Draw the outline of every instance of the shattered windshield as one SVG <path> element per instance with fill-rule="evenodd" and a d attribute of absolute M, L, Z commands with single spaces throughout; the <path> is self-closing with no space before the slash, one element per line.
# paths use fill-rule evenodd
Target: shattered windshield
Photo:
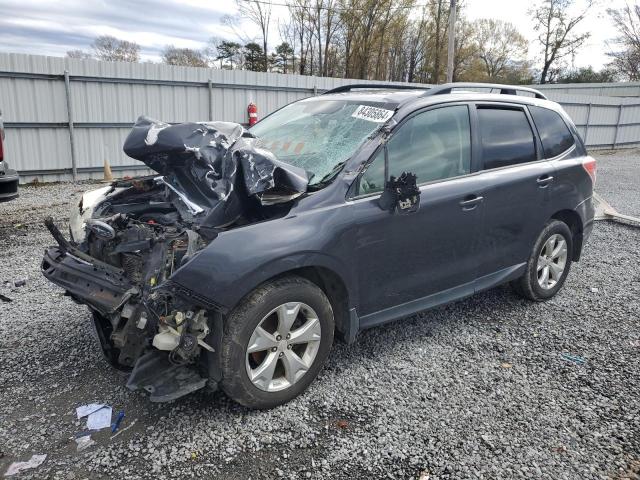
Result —
<path fill-rule="evenodd" d="M 356 150 L 372 132 L 392 116 L 394 112 L 388 104 L 368 102 L 364 103 L 352 100 L 326 100 L 314 98 L 294 103 L 283 108 L 256 124 L 250 131 L 264 142 L 265 147 L 272 151 L 280 160 L 308 171 L 311 177 L 309 185 L 318 187 L 322 184 L 331 181 L 340 170 L 343 164 Z"/>

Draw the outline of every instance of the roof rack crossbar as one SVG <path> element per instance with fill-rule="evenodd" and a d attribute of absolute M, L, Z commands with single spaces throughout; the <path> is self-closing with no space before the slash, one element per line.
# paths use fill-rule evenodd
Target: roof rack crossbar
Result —
<path fill-rule="evenodd" d="M 432 87 L 421 86 L 409 84 L 400 85 L 388 84 L 349 84 L 347 85 L 343 85 L 323 92 L 323 94 L 331 94 L 338 93 L 347 92 L 351 91 L 355 89 L 380 89 L 391 90 L 395 89 L 406 90 L 427 90 Z"/>
<path fill-rule="evenodd" d="M 423 96 L 427 96 L 452 93 L 453 89 L 468 88 L 482 88 L 494 90 L 495 89 L 499 90 L 500 95 L 501 94 L 517 95 L 518 90 L 519 91 L 531 93 L 537 98 L 546 100 L 548 98 L 538 90 L 532 88 L 516 85 L 497 84 L 473 82 L 455 82 L 435 86 L 426 91 Z"/>

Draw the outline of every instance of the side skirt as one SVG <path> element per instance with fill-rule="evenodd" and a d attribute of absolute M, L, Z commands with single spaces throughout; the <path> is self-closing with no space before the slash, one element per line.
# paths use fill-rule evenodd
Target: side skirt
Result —
<path fill-rule="evenodd" d="M 474 281 L 455 287 L 393 307 L 360 317 L 359 320 L 359 330 L 363 330 L 409 316 L 422 311 L 426 310 L 461 299 L 510 281 L 520 277 L 524 272 L 526 268 L 526 263 L 521 263 L 479 278 Z"/>

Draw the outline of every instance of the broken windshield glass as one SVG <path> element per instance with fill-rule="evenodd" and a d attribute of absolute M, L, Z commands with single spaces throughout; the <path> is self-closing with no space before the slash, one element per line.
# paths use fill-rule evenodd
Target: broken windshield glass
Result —
<path fill-rule="evenodd" d="M 265 146 L 284 162 L 304 169 L 311 174 L 310 186 L 317 185 L 333 178 L 337 167 L 341 166 L 375 130 L 393 115 L 393 110 L 386 108 L 384 103 L 374 104 L 369 102 L 365 105 L 357 101 L 319 99 L 311 98 L 287 106 L 274 113 L 252 127 L 250 132 L 262 140 Z"/>

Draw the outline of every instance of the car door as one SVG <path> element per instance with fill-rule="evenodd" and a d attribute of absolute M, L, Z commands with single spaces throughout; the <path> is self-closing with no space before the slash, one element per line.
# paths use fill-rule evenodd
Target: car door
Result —
<path fill-rule="evenodd" d="M 549 186 L 554 182 L 554 166 L 549 162 L 544 160 L 539 142 L 534 132 L 533 123 L 524 105 L 496 103 L 476 104 L 477 130 L 481 153 L 484 205 L 482 212 L 482 229 L 479 245 L 478 285 L 482 287 L 484 283 L 490 284 L 517 272 L 517 266 L 526 261 L 537 237 L 553 213 Z"/>
<path fill-rule="evenodd" d="M 415 114 L 399 125 L 359 179 L 358 194 L 348 202 L 353 210 L 354 226 L 355 255 L 359 292 L 359 314 L 363 325 L 379 323 L 384 316 L 375 316 L 376 312 L 418 301 L 426 297 L 473 281 L 477 265 L 475 240 L 482 206 L 480 193 L 481 182 L 473 173 L 470 112 L 467 104 L 435 107 Z M 405 171 L 416 174 L 421 194 L 419 211 L 407 214 L 391 213 L 380 208 L 378 201 L 385 182 L 385 172 L 396 177 Z"/>

